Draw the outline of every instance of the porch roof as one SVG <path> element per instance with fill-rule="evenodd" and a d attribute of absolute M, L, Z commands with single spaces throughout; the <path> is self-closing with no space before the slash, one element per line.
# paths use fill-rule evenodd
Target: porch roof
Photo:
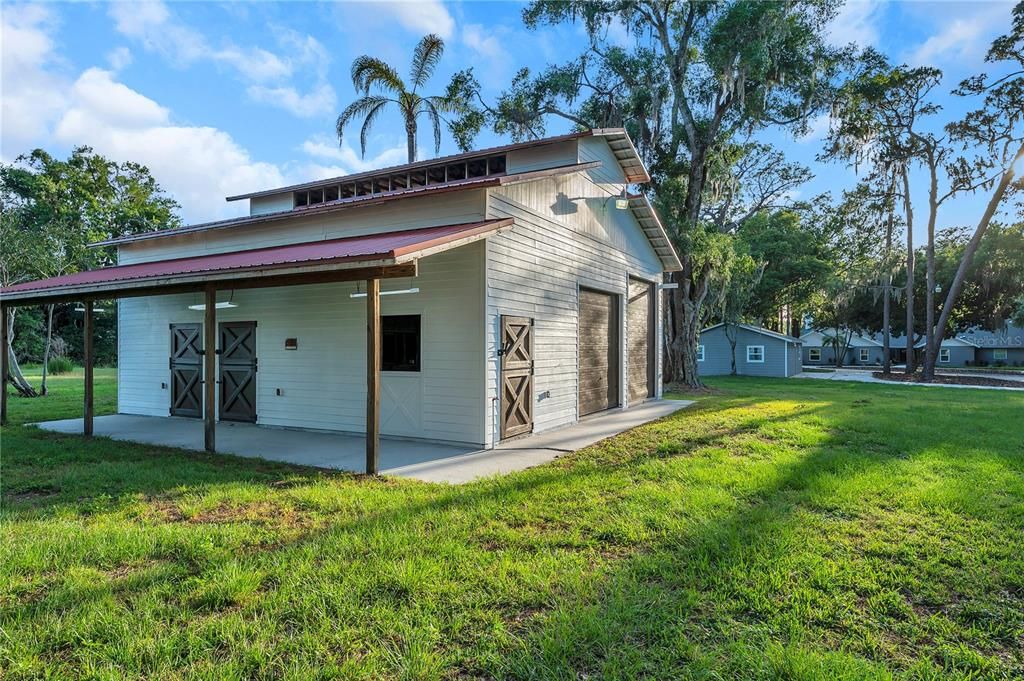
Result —
<path fill-rule="evenodd" d="M 371 277 L 406 276 L 415 273 L 415 261 L 419 258 L 484 238 L 512 225 L 512 219 L 499 219 L 334 239 L 109 267 L 23 283 L 0 289 L 4 304 L 22 305 L 80 299 L 113 298 L 136 295 L 182 292 L 213 286 L 220 288 L 251 288 L 268 285 L 316 283 L 309 275 L 318 275 L 325 281 Z M 292 275 L 286 282 L 277 283 L 284 275 Z"/>

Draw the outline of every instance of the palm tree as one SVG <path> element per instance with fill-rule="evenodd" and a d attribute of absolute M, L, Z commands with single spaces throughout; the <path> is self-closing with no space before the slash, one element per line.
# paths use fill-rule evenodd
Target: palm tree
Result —
<path fill-rule="evenodd" d="M 454 98 L 448 95 L 440 96 L 423 96 L 418 91 L 430 79 L 444 52 L 444 41 L 433 33 L 422 38 L 415 48 L 410 73 L 410 89 L 394 68 L 381 60 L 367 55 L 360 56 L 353 61 L 351 71 L 353 86 L 363 95 L 347 106 L 337 119 L 336 130 L 340 145 L 345 126 L 357 117 L 364 117 L 360 133 L 361 154 L 365 157 L 368 134 L 376 120 L 389 104 L 397 104 L 405 123 L 408 157 L 410 163 L 416 160 L 417 119 L 422 113 L 427 115 L 433 128 L 435 153 L 439 153 L 441 140 L 441 114 L 458 112 L 459 108 Z M 370 94 L 371 89 L 376 89 L 378 93 Z"/>

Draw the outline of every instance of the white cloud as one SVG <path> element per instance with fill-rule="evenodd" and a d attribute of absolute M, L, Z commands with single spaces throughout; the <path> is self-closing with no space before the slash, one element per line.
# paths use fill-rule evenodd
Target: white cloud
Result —
<path fill-rule="evenodd" d="M 827 114 L 822 114 L 813 118 L 808 121 L 808 131 L 803 135 L 796 138 L 797 143 L 806 144 L 823 140 L 827 135 L 830 129 L 831 121 L 831 117 Z"/>
<path fill-rule="evenodd" d="M 336 92 L 326 80 L 330 54 L 315 38 L 284 27 L 275 27 L 275 33 L 285 53 L 280 55 L 260 47 L 237 45 L 229 41 L 219 48 L 213 47 L 204 35 L 176 19 L 160 0 L 137 4 L 120 2 L 112 4 L 110 8 L 117 30 L 126 36 L 140 42 L 146 49 L 157 52 L 176 65 L 183 67 L 204 60 L 230 69 L 249 85 L 247 92 L 254 101 L 279 107 L 301 117 L 309 117 L 331 112 L 335 108 Z M 308 74 L 312 74 L 313 85 L 308 93 L 301 94 L 293 80 L 310 81 Z"/>
<path fill-rule="evenodd" d="M 465 45 L 469 47 L 482 56 L 491 59 L 508 55 L 497 36 L 492 33 L 488 33 L 484 26 L 477 24 L 465 24 L 462 30 L 462 40 Z"/>
<path fill-rule="evenodd" d="M 877 48 L 880 37 L 880 25 L 886 4 L 885 0 L 853 0 L 843 5 L 837 15 L 830 23 L 827 30 L 830 41 L 835 45 L 844 46 L 850 43 L 855 43 L 862 47 L 872 46 Z"/>
<path fill-rule="evenodd" d="M 322 83 L 306 94 L 300 94 L 295 88 L 287 86 L 276 87 L 256 86 L 250 86 L 247 90 L 248 95 L 255 101 L 278 107 L 287 111 L 298 117 L 312 117 L 332 113 L 336 108 L 336 94 L 333 88 L 326 83 Z"/>
<path fill-rule="evenodd" d="M 36 144 L 64 107 L 67 80 L 54 68 L 60 66 L 50 34 L 55 24 L 55 18 L 47 7 L 39 5 L 4 6 L 0 21 L 0 34 L 2 69 L 3 96 L 0 105 L 0 128 L 2 135 L 0 142 L 0 159 L 9 160 L 29 150 L 29 145 Z"/>
<path fill-rule="evenodd" d="M 131 52 L 127 47 L 121 46 L 110 51 L 107 55 L 107 62 L 114 71 L 119 71 L 131 64 L 133 60 L 133 56 Z"/>
<path fill-rule="evenodd" d="M 276 165 L 255 160 L 224 131 L 212 127 L 176 125 L 168 109 L 114 79 L 112 72 L 93 67 L 82 73 L 69 92 L 69 105 L 52 135 L 56 141 L 66 144 L 89 144 L 99 153 L 116 160 L 132 160 L 146 165 L 160 184 L 181 203 L 185 220 L 192 222 L 236 215 L 245 210 L 245 205 L 225 202 L 223 196 L 286 184 L 284 176 Z"/>
<path fill-rule="evenodd" d="M 306 165 L 317 178 L 335 176 L 366 171 L 405 163 L 408 159 L 405 143 L 397 144 L 368 159 L 362 158 L 359 153 L 346 142 L 339 146 L 334 139 L 323 136 L 315 136 L 304 141 L 299 149 L 313 158 L 338 162 L 327 167 L 314 162 Z"/>
<path fill-rule="evenodd" d="M 980 62 L 994 35 L 1010 25 L 1010 13 L 1012 5 L 1008 3 L 979 4 L 971 6 L 972 11 L 949 21 L 941 21 L 939 30 L 911 52 L 906 61 L 912 65 L 932 65 L 939 66 L 957 63 Z"/>
<path fill-rule="evenodd" d="M 390 0 L 385 0 L 381 2 L 375 2 L 376 8 L 386 8 L 391 17 L 406 29 L 424 34 L 433 33 L 445 39 L 449 39 L 454 34 L 455 22 L 441 0 L 416 0 L 412 2 L 394 2 Z"/>

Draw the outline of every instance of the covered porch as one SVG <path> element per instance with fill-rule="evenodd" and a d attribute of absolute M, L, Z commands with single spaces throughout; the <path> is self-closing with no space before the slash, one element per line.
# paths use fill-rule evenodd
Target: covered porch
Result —
<path fill-rule="evenodd" d="M 591 417 L 573 425 L 502 443 L 492 449 L 477 449 L 467 446 L 385 437 L 379 439 L 378 467 L 381 473 L 433 482 L 464 483 L 478 478 L 521 470 L 542 464 L 625 431 L 669 415 L 693 403 L 681 400 L 652 400 L 626 410 L 614 410 Z M 361 472 L 364 468 L 368 439 L 361 434 L 279 428 L 245 423 L 221 422 L 217 428 L 217 452 L 266 459 L 307 466 Z M 202 451 L 205 447 L 203 432 L 192 419 L 118 414 L 94 417 L 92 434 L 118 440 Z M 82 433 L 83 419 L 67 419 L 36 424 L 42 429 L 69 434 Z"/>
<path fill-rule="evenodd" d="M 381 280 L 397 278 L 417 278 L 420 259 L 482 240 L 511 226 L 511 220 L 503 219 L 423 228 L 165 260 L 128 264 L 11 286 L 0 291 L 3 321 L 0 330 L 6 336 L 8 308 L 62 302 L 82 302 L 85 375 L 83 417 L 64 424 L 85 435 L 108 434 L 116 438 L 116 430 L 135 429 L 140 425 L 128 416 L 95 418 L 93 412 L 93 318 L 95 301 L 138 298 L 165 299 L 182 294 L 198 294 L 199 325 L 195 323 L 184 345 L 189 365 L 177 372 L 172 351 L 171 387 L 183 386 L 180 393 L 188 402 L 190 418 L 149 417 L 142 428 L 167 439 L 156 443 L 198 448 L 211 452 L 222 451 L 225 445 L 247 451 L 245 437 L 260 439 L 273 430 L 224 421 L 227 407 L 244 386 L 224 382 L 225 352 L 236 346 L 219 335 L 218 292 L 273 289 L 345 282 L 364 283 L 365 312 L 356 323 L 364 328 L 365 345 L 358 339 L 337 351 L 356 352 L 365 358 L 365 435 L 318 441 L 318 447 L 334 446 L 346 464 L 336 467 L 376 474 L 381 470 Z M 7 422 L 7 353 L 1 353 L 0 377 L 3 387 L 0 397 L 0 420 Z M 362 452 L 358 467 L 350 459 L 357 443 Z M 120 438 L 152 443 L 144 437 Z M 255 376 L 255 358 L 248 376 Z M 0 337 L 0 347 L 6 347 L 6 337 Z M 168 404 L 174 414 L 175 399 Z M 262 456 L 261 450 L 249 455 Z"/>

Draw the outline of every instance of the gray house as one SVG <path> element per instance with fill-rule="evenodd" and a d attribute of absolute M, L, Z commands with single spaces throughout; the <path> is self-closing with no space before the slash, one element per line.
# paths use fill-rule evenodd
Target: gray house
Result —
<path fill-rule="evenodd" d="M 1008 325 L 999 331 L 974 330 L 960 334 L 959 339 L 975 344 L 974 359 L 971 365 L 984 366 L 1024 366 L 1024 328 Z"/>
<path fill-rule="evenodd" d="M 698 343 L 698 370 L 701 375 L 728 375 L 732 373 L 733 348 L 730 342 L 730 335 L 735 339 L 735 366 L 737 375 L 776 377 L 788 377 L 801 372 L 801 340 L 796 338 L 751 325 L 721 323 L 702 330 Z"/>
<path fill-rule="evenodd" d="M 835 349 L 832 340 L 837 334 L 846 334 L 841 330 L 827 329 L 829 330 L 813 330 L 805 332 L 800 339 L 803 343 L 803 364 L 808 365 L 835 366 Z M 849 346 L 844 355 L 841 364 L 845 366 L 880 366 L 883 362 L 883 347 L 881 343 L 861 334 L 853 333 L 849 341 Z"/>

